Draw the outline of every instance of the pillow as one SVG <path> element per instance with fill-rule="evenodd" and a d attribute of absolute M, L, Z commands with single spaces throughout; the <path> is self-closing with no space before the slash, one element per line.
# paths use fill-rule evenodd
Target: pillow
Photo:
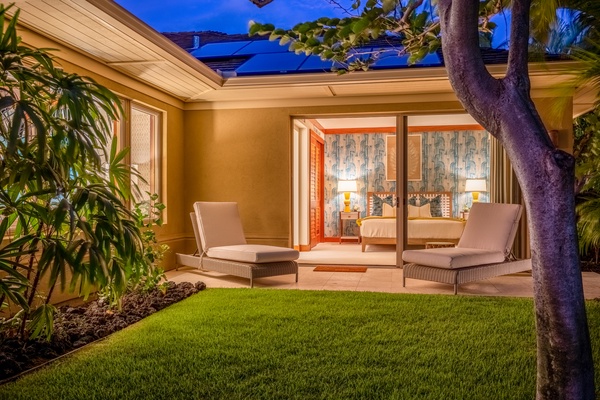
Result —
<path fill-rule="evenodd" d="M 382 198 L 376 195 L 372 195 L 372 210 L 371 215 L 376 216 L 383 216 L 383 204 L 386 203 L 390 205 L 391 206 L 393 206 L 393 195 L 389 195 L 385 197 Z"/>
<path fill-rule="evenodd" d="M 396 217 L 396 208 L 386 203 L 383 203 L 382 214 L 383 217 Z"/>
<path fill-rule="evenodd" d="M 426 204 L 430 204 L 431 217 L 441 217 L 443 216 L 442 212 L 441 197 L 440 195 L 433 197 L 435 198 L 428 199 L 421 195 L 420 198 L 420 205 L 422 206 Z"/>
<path fill-rule="evenodd" d="M 417 206 L 417 197 L 415 196 L 413 196 L 408 199 L 408 205 Z"/>
<path fill-rule="evenodd" d="M 419 207 L 418 206 L 419 217 L 424 218 L 430 218 L 432 217 L 431 208 L 431 203 L 428 203 L 424 205 Z"/>
<path fill-rule="evenodd" d="M 419 211 L 420 207 L 414 206 L 409 204 L 408 207 L 408 218 L 418 218 L 419 216 Z"/>

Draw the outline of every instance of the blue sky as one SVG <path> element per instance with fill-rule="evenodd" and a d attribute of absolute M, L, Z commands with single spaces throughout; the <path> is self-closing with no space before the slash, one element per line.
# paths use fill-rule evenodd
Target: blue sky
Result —
<path fill-rule="evenodd" d="M 249 20 L 253 20 L 264 23 L 271 22 L 277 27 L 290 28 L 297 23 L 312 20 L 324 16 L 339 16 L 343 15 L 341 10 L 332 5 L 326 0 L 276 0 L 262 8 L 256 6 L 248 0 L 229 0 L 225 1 L 211 0 L 181 0 L 166 2 L 162 0 L 114 0 L 120 5 L 160 32 L 191 31 L 200 31 L 211 30 L 229 33 L 247 33 Z"/>

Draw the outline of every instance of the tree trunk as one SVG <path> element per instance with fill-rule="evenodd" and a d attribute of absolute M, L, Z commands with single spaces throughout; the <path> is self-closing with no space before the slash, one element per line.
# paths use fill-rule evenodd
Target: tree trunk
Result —
<path fill-rule="evenodd" d="M 512 7 L 510 49 L 507 73 L 503 79 L 495 79 L 487 71 L 480 55 L 477 25 L 479 0 L 440 0 L 439 5 L 444 57 L 450 80 L 459 99 L 467 111 L 505 147 L 522 189 L 526 207 L 531 240 L 533 282 L 537 337 L 537 381 L 536 398 L 541 399 L 595 399 L 594 375 L 577 244 L 574 191 L 574 157 L 554 147 L 529 95 L 530 87 L 527 62 L 530 0 L 513 0 Z"/>

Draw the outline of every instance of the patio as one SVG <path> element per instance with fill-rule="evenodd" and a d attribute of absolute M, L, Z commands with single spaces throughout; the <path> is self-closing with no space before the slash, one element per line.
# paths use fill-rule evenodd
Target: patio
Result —
<path fill-rule="evenodd" d="M 396 293 L 443 294 L 452 295 L 452 286 L 433 282 L 407 279 L 406 287 L 402 287 L 403 270 L 390 265 L 395 261 L 393 250 L 361 253 L 359 245 L 338 245 L 324 244 L 309 252 L 302 252 L 299 261 L 299 274 L 298 283 L 294 282 L 294 275 L 288 275 L 256 279 L 254 285 L 258 288 L 314 290 L 362 291 Z M 459 295 L 525 297 L 533 297 L 531 273 L 518 273 L 520 274 L 507 275 L 481 281 L 463 284 L 459 288 Z M 210 288 L 239 288 L 250 287 L 247 279 L 211 272 L 206 272 L 187 267 L 183 267 L 178 270 L 171 270 L 166 273 L 168 279 L 177 282 L 193 282 L 202 281 Z M 582 272 L 585 299 L 600 298 L 600 274 L 592 272 Z M 366 272 L 314 272 L 315 267 L 319 264 L 364 265 L 368 267 Z M 380 265 L 371 265 L 375 259 Z"/>

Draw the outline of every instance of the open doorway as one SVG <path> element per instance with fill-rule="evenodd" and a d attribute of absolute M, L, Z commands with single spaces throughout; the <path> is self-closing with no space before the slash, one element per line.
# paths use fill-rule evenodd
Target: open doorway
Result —
<path fill-rule="evenodd" d="M 456 243 L 462 232 L 462 218 L 472 202 L 472 194 L 465 190 L 466 178 L 483 179 L 489 188 L 489 172 L 490 164 L 489 135 L 467 114 L 408 116 L 406 124 L 406 141 L 396 141 L 401 117 L 395 115 L 360 117 L 355 116 L 303 118 L 295 120 L 294 143 L 295 172 L 294 201 L 295 228 L 304 227 L 295 231 L 294 244 L 304 251 L 314 248 L 307 234 L 314 230 L 310 222 L 310 202 L 316 200 L 309 196 L 310 180 L 304 185 L 308 188 L 302 193 L 303 181 L 312 175 L 310 156 L 302 153 L 302 141 L 306 141 L 305 150 L 310 151 L 310 136 L 319 136 L 323 142 L 323 174 L 319 181 L 322 185 L 320 237 L 318 246 L 336 244 L 346 252 L 351 247 L 358 249 L 357 263 L 365 263 L 362 257 L 373 258 L 378 254 L 386 251 L 394 253 L 393 259 L 382 265 L 398 265 L 395 255 L 399 226 L 402 222 L 407 233 L 407 245 L 421 247 L 430 242 Z M 393 218 L 398 209 L 395 205 L 398 182 L 402 183 L 396 173 L 397 165 L 401 165 L 400 171 L 405 177 L 406 206 L 403 221 Z M 375 233 L 364 232 L 364 221 L 375 216 L 382 217 L 389 226 L 375 228 Z M 429 217 L 436 218 L 440 225 L 431 232 L 421 233 L 420 220 Z M 350 210 L 345 209 L 342 181 L 355 181 L 355 191 L 349 192 Z M 489 195 L 484 189 L 480 195 L 480 201 L 486 201 Z M 401 164 L 396 154 L 405 154 L 406 164 Z M 442 221 L 455 221 L 453 229 L 448 227 L 451 223 Z M 437 232 L 445 229 L 449 229 L 448 233 Z M 300 236 L 302 231 L 306 233 L 305 237 Z"/>

